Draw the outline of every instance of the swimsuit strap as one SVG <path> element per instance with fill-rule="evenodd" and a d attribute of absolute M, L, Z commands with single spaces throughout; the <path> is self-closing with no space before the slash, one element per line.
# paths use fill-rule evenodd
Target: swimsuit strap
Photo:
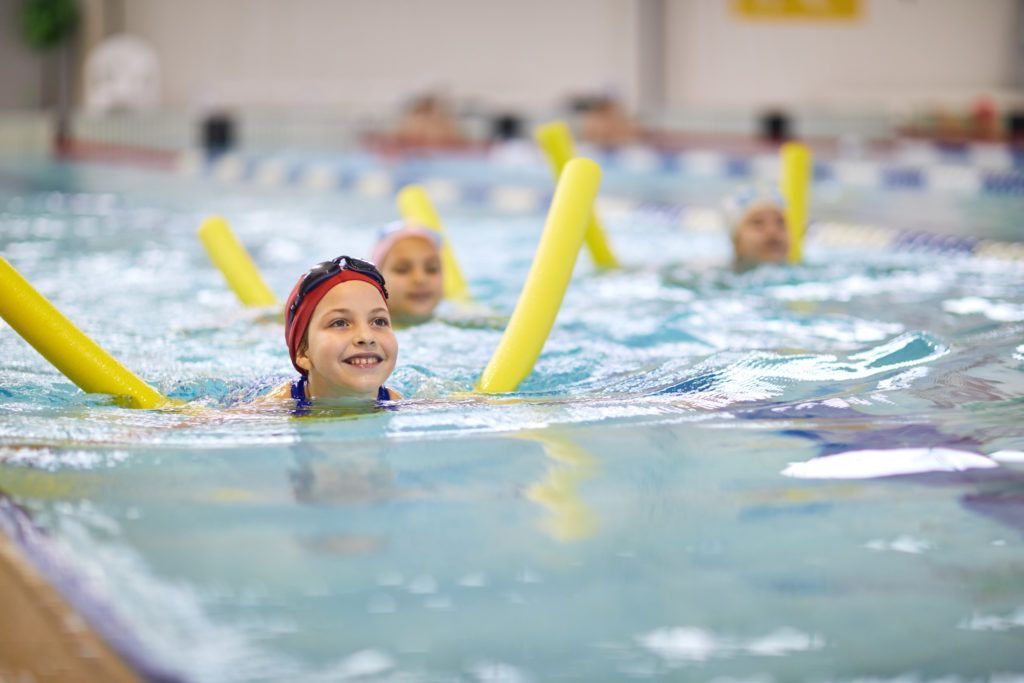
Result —
<path fill-rule="evenodd" d="M 310 402 L 306 395 L 307 377 L 303 376 L 292 382 L 290 392 L 292 400 L 293 398 L 297 403 L 297 408 L 309 407 Z"/>
<path fill-rule="evenodd" d="M 295 415 L 308 415 L 313 402 L 306 395 L 306 389 L 308 382 L 307 376 L 303 376 L 292 382 L 290 389 L 291 398 L 296 402 L 295 410 L 293 411 Z M 377 402 L 386 402 L 392 400 L 390 390 L 383 386 L 378 388 Z M 389 410 L 394 408 L 386 407 Z"/>

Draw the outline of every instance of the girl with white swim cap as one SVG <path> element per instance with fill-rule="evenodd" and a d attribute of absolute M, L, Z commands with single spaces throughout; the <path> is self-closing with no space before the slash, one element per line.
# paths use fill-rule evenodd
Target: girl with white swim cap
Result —
<path fill-rule="evenodd" d="M 723 204 L 726 223 L 729 227 L 734 250 L 734 269 L 743 272 L 765 263 L 785 263 L 788 257 L 790 241 L 785 214 L 785 201 L 779 192 L 767 187 L 756 186 L 745 188 L 728 197 Z"/>

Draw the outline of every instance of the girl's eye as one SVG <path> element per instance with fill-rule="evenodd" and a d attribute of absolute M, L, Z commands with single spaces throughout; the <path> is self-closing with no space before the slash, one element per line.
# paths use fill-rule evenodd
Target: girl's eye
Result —
<path fill-rule="evenodd" d="M 335 319 L 328 325 L 331 327 L 347 327 L 350 323 L 344 319 Z"/>
<path fill-rule="evenodd" d="M 386 318 L 381 317 L 373 319 L 373 323 L 374 325 L 382 327 L 386 327 L 390 326 L 390 321 Z"/>

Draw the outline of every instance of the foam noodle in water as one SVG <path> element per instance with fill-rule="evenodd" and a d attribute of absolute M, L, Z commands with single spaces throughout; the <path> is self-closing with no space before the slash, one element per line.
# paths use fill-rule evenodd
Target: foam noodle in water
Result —
<path fill-rule="evenodd" d="M 556 182 L 566 165 L 574 156 L 574 144 L 568 127 L 564 122 L 556 121 L 538 127 L 535 131 L 535 138 L 548 159 L 556 180 Z M 620 266 L 608 240 L 604 229 L 596 213 L 592 209 L 585 235 L 587 247 L 595 264 L 602 268 L 615 268 Z"/>
<path fill-rule="evenodd" d="M 809 148 L 801 143 L 790 142 L 782 145 L 781 156 L 781 174 L 780 189 L 786 203 L 785 214 L 790 240 L 789 261 L 794 264 L 803 260 L 803 244 L 808 216 L 809 195 L 812 172 L 812 156 Z"/>
<path fill-rule="evenodd" d="M 579 158 L 569 162 L 560 176 L 534 260 L 508 325 L 498 347 L 477 383 L 478 391 L 498 393 L 514 391 L 532 370 L 553 325 L 568 285 L 592 210 L 593 201 L 597 193 L 601 175 L 600 166 L 591 160 Z"/>
<path fill-rule="evenodd" d="M 152 408 L 168 403 L 168 399 L 140 379 L 73 324 L 41 294 L 5 259 L 0 256 L 0 316 L 20 335 L 61 372 L 84 391 L 91 393 L 102 393 L 127 398 L 131 407 Z"/>
<path fill-rule="evenodd" d="M 276 297 L 264 281 L 257 267 L 224 218 L 219 216 L 210 216 L 201 223 L 198 234 L 212 262 L 223 274 L 231 288 L 244 306 L 259 307 L 269 307 L 278 305 Z"/>

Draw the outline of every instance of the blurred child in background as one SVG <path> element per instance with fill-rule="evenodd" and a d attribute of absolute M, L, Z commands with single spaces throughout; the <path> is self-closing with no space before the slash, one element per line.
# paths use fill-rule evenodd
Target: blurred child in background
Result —
<path fill-rule="evenodd" d="M 787 261 L 790 244 L 790 238 L 785 216 L 785 201 L 778 191 L 768 187 L 756 186 L 742 189 L 727 198 L 723 204 L 725 221 L 730 231 L 734 254 L 733 267 L 737 272 L 744 272 L 765 263 L 781 264 Z"/>
<path fill-rule="evenodd" d="M 417 325 L 430 320 L 443 296 L 443 286 L 441 252 L 441 235 L 435 231 L 408 223 L 396 222 L 382 228 L 372 252 L 371 259 L 378 267 L 386 280 L 390 291 L 389 307 L 394 323 L 399 326 Z"/>
<path fill-rule="evenodd" d="M 428 93 L 415 98 L 406 110 L 398 123 L 394 136 L 395 141 L 401 145 L 412 147 L 440 147 L 461 146 L 467 142 L 456 120 L 439 96 Z"/>
<path fill-rule="evenodd" d="M 580 129 L 581 137 L 584 141 L 604 147 L 613 147 L 632 143 L 640 140 L 642 131 L 616 98 L 609 96 L 601 96 L 595 98 L 587 104 L 580 120 Z"/>

